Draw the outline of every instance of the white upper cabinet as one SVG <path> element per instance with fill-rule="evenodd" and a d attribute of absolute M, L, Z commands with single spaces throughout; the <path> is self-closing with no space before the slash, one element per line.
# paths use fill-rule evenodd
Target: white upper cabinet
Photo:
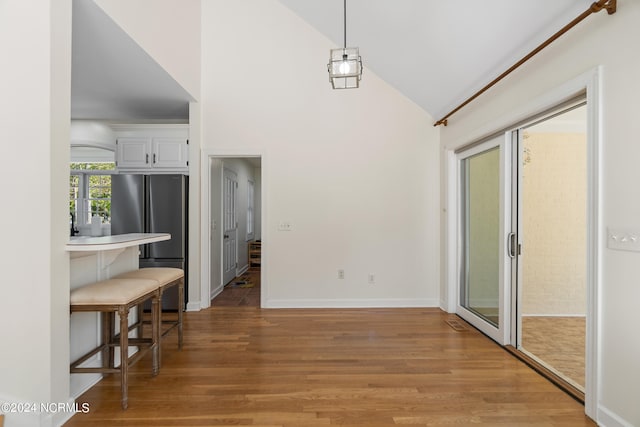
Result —
<path fill-rule="evenodd" d="M 138 169 L 151 168 L 150 157 L 152 149 L 151 138 L 132 138 L 118 138 L 116 145 L 116 165 L 118 169 L 127 169 L 131 168 Z"/>
<path fill-rule="evenodd" d="M 140 127 L 131 126 L 117 128 L 118 136 L 116 146 L 116 168 L 125 172 L 167 173 L 171 172 L 188 173 L 188 139 L 183 128 L 176 129 L 165 127 L 156 128 Z"/>
<path fill-rule="evenodd" d="M 152 167 L 171 168 L 188 168 L 188 142 L 186 139 L 174 138 L 154 138 L 152 141 L 152 154 L 153 158 Z"/>

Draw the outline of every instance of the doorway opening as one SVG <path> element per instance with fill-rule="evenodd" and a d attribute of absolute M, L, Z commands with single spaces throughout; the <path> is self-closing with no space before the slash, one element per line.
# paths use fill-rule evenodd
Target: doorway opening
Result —
<path fill-rule="evenodd" d="M 262 156 L 212 156 L 208 158 L 209 176 L 209 221 L 210 237 L 209 242 L 208 305 L 219 306 L 238 305 L 260 307 L 262 299 L 261 285 L 262 277 Z"/>

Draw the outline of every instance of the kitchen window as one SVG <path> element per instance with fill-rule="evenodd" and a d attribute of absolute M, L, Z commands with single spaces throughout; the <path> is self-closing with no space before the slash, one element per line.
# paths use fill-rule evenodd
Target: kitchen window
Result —
<path fill-rule="evenodd" d="M 86 225 L 91 223 L 91 219 L 93 215 L 99 215 L 102 219 L 102 223 L 110 223 L 111 213 L 111 175 L 115 169 L 115 163 L 111 162 L 103 163 L 71 163 L 70 182 L 70 215 L 74 217 L 76 225 Z"/>

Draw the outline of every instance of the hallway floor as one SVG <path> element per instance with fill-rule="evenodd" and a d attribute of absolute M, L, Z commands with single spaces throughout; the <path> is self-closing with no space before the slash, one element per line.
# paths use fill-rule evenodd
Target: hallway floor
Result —
<path fill-rule="evenodd" d="M 229 284 L 225 286 L 222 292 L 211 301 L 211 305 L 217 307 L 260 307 L 260 294 L 261 290 L 260 283 L 260 268 L 252 268 L 239 277 L 234 278 Z"/>

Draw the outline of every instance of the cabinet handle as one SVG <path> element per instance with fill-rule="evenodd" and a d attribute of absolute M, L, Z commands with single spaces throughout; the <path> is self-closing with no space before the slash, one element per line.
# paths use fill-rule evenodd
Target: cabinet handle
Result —
<path fill-rule="evenodd" d="M 156 155 L 154 152 L 153 157 L 153 164 L 156 164 Z"/>
<path fill-rule="evenodd" d="M 149 154 L 146 154 L 146 162 L 148 165 L 149 161 Z"/>

